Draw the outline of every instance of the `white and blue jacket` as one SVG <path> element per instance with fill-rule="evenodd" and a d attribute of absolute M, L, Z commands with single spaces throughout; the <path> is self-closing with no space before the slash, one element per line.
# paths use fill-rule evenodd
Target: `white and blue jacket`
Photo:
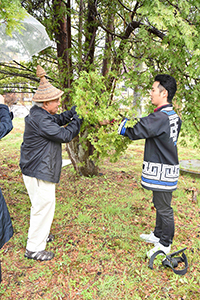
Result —
<path fill-rule="evenodd" d="M 168 191 L 170 192 L 176 190 L 179 174 L 179 165 L 177 149 L 177 141 L 181 126 L 181 120 L 174 110 L 171 104 L 166 105 L 158 108 L 152 113 L 146 117 L 140 119 L 140 120 L 133 128 L 127 127 L 126 129 L 126 118 L 119 127 L 119 134 L 129 137 L 130 140 L 146 139 L 144 155 L 143 169 L 142 172 L 141 183 L 144 188 L 154 191 Z"/>

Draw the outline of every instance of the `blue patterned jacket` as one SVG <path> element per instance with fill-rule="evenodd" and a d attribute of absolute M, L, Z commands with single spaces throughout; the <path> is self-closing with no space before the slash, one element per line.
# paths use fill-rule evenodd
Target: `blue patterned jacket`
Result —
<path fill-rule="evenodd" d="M 159 108 L 153 113 L 143 118 L 132 128 L 126 128 L 126 120 L 123 121 L 120 127 L 119 133 L 130 138 L 131 140 L 146 139 L 145 146 L 143 166 L 141 181 L 142 186 L 147 189 L 154 191 L 176 191 L 179 174 L 179 165 L 177 149 L 177 142 L 181 126 L 181 120 L 174 110 L 171 104 L 168 104 Z"/>

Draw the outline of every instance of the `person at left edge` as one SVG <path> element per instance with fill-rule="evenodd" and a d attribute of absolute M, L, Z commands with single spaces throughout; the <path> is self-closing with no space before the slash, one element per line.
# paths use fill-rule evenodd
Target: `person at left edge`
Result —
<path fill-rule="evenodd" d="M 62 163 L 62 150 L 61 143 L 69 143 L 74 137 L 78 135 L 82 121 L 78 116 L 74 107 L 60 114 L 57 114 L 60 98 L 63 94 L 63 92 L 51 85 L 45 77 L 46 73 L 41 66 L 37 66 L 37 76 L 40 77 L 40 84 L 37 91 L 33 97 L 34 105 L 30 110 L 29 114 L 25 119 L 25 129 L 23 138 L 23 142 L 21 146 L 20 167 L 23 175 L 24 182 L 28 192 L 31 202 L 30 225 L 28 233 L 28 237 L 25 254 L 26 258 L 43 261 L 52 259 L 55 256 L 53 252 L 45 250 L 47 240 L 49 236 L 50 230 L 54 215 L 55 207 L 55 185 L 59 182 Z M 62 126 L 68 124 L 66 127 Z"/>
<path fill-rule="evenodd" d="M 12 224 L 7 206 L 4 198 L 0 188 L 0 249 L 2 248 L 5 243 L 9 241 L 9 240 L 13 235 L 13 229 Z M 1 94 L 0 97 L 0 139 L 2 138 L 10 132 L 13 128 L 12 122 L 13 116 L 13 114 L 9 112 L 8 106 L 4 104 L 4 98 Z"/>

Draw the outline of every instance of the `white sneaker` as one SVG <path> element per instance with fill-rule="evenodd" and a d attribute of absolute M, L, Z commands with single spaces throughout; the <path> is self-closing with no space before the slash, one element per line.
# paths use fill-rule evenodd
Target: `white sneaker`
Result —
<path fill-rule="evenodd" d="M 159 243 L 157 243 L 154 248 L 153 248 L 147 252 L 147 257 L 150 259 L 153 254 L 159 250 L 162 250 L 166 255 L 170 253 L 171 247 L 171 245 L 170 245 L 167 247 L 166 247 Z M 162 253 L 159 255 L 163 255 Z"/>
<path fill-rule="evenodd" d="M 141 234 L 140 237 L 142 239 L 146 241 L 144 242 L 151 243 L 158 243 L 160 239 L 155 236 L 153 232 L 149 233 L 151 234 Z"/>

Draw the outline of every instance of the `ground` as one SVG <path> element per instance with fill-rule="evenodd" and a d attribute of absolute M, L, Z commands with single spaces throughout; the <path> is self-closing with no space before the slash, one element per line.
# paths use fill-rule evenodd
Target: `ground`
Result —
<path fill-rule="evenodd" d="M 200 247 L 200 227 L 199 223 L 200 209 L 199 197 L 200 183 L 200 177 L 181 172 L 178 190 L 173 193 L 173 202 L 176 230 L 172 251 L 187 247 L 186 253 L 189 264 L 188 272 L 183 276 L 175 275 L 170 268 L 164 268 L 161 263 L 163 258 L 156 259 L 153 270 L 148 268 L 149 261 L 146 257 L 146 252 L 153 246 L 140 240 L 139 235 L 143 232 L 149 233 L 155 224 L 155 212 L 152 202 L 152 196 L 151 191 L 144 190 L 140 184 L 140 179 L 143 154 L 143 142 L 134 143 L 121 157 L 117 163 L 111 163 L 108 159 L 103 161 L 100 167 L 99 176 L 89 178 L 77 176 L 71 164 L 63 167 L 60 181 L 56 189 L 56 209 L 51 231 L 55 236 L 55 241 L 48 243 L 47 248 L 55 253 L 55 258 L 47 262 L 38 262 L 24 258 L 29 221 L 30 203 L 22 178 L 19 166 L 20 144 L 22 140 L 23 128 L 23 121 L 16 122 L 13 132 L 1 141 L 1 150 L 0 183 L 2 191 L 8 205 L 14 229 L 14 235 L 8 243 L 1 249 L 2 281 L 0 288 L 1 299 L 68 299 L 72 300 L 93 299 L 104 299 L 108 300 L 129 299 L 133 300 L 146 299 L 189 299 L 198 300 L 200 293 L 200 267 L 199 263 Z M 188 158 L 188 153 L 195 159 L 199 155 L 197 150 L 180 147 L 180 156 L 183 160 Z M 63 157 L 67 160 L 67 155 L 63 148 Z M 195 189 L 197 197 L 195 199 L 193 191 Z"/>

